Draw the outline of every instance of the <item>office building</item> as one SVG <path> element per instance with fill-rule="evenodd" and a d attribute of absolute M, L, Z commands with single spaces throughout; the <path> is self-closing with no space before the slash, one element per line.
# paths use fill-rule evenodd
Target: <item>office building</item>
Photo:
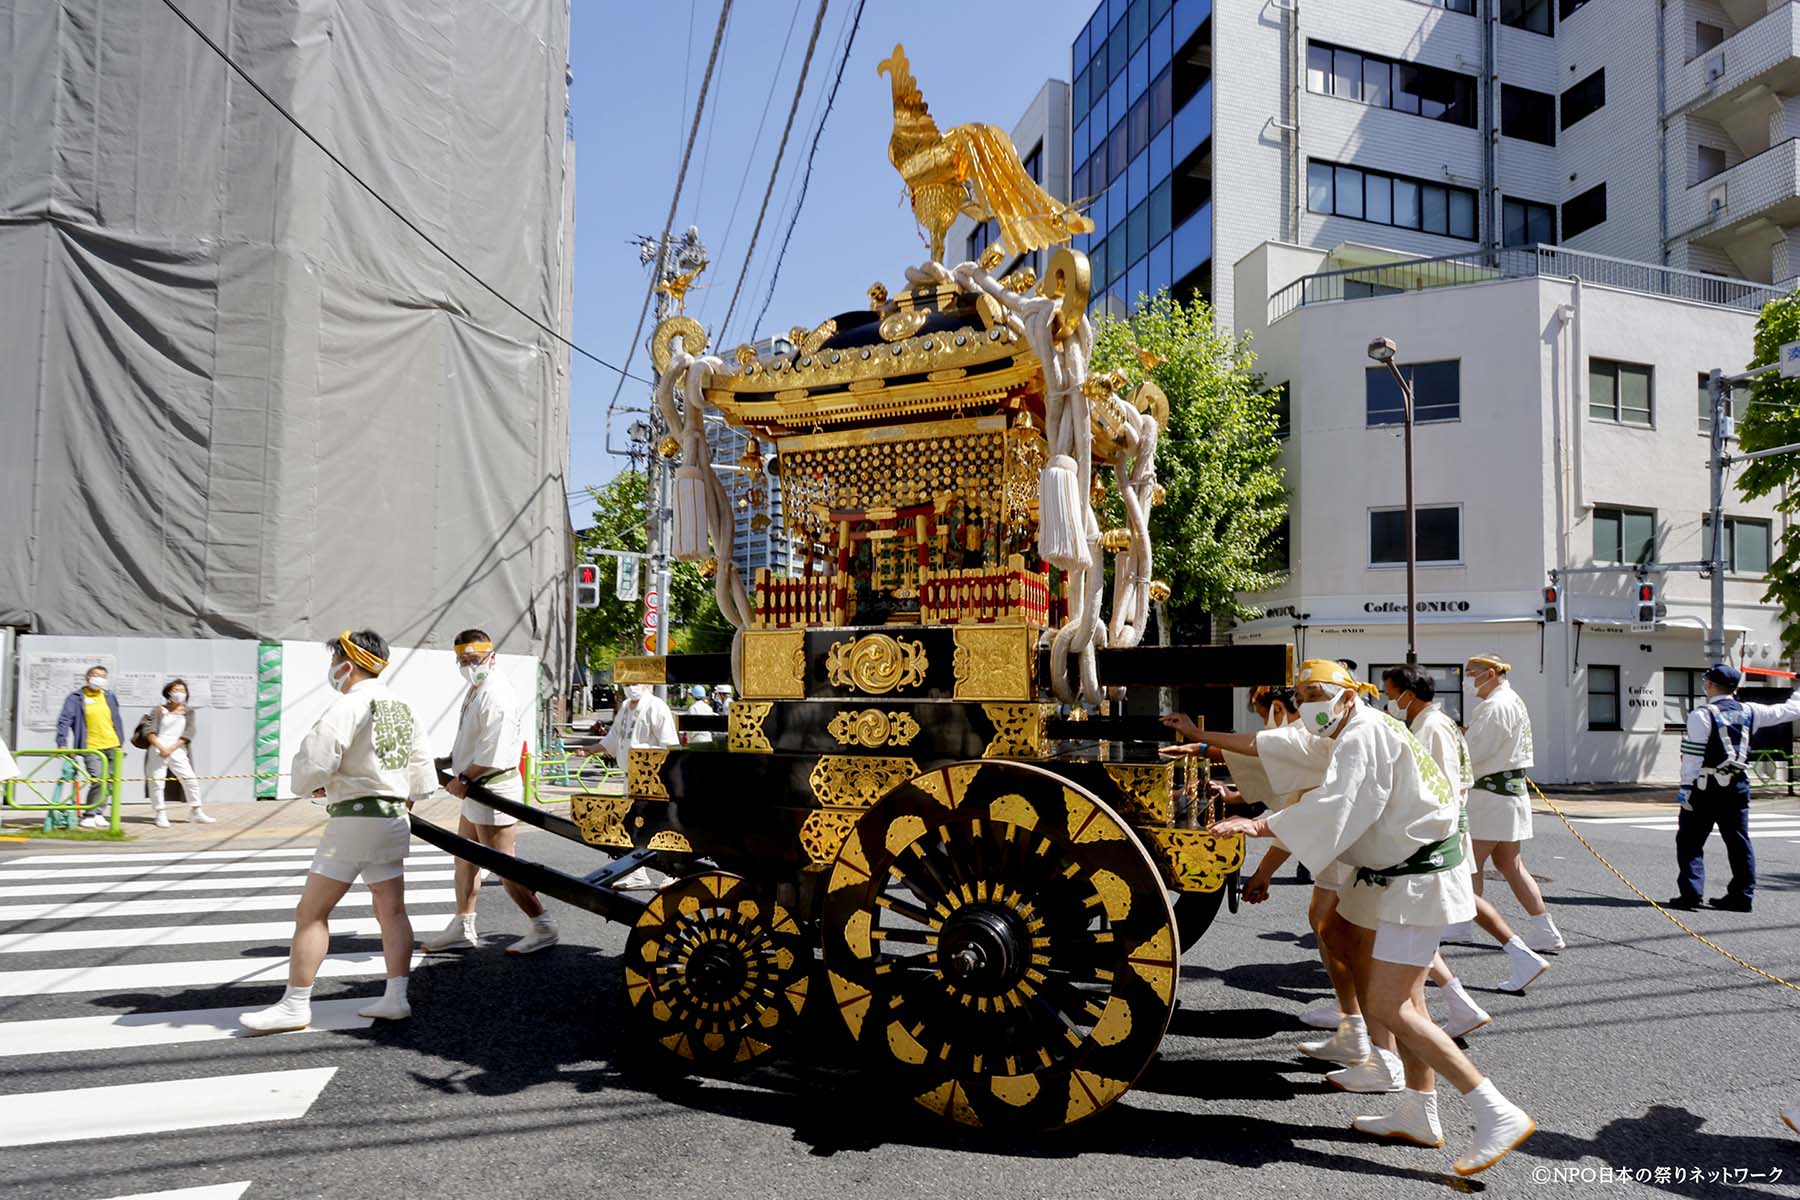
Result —
<path fill-rule="evenodd" d="M 1057 200 L 1070 200 L 1070 85 L 1058 79 L 1047 79 L 1009 134 L 1027 174 Z M 952 262 L 977 261 L 988 246 L 1000 239 L 998 222 L 991 219 L 978 225 L 965 215 L 959 215 L 946 235 L 946 257 Z M 1043 249 L 1012 257 L 1002 264 L 996 275 L 1003 276 L 1027 266 L 1041 277 L 1048 250 Z"/>

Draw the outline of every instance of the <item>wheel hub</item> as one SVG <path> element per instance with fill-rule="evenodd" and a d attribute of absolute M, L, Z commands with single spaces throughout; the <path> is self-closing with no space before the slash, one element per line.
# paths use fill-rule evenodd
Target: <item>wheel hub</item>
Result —
<path fill-rule="evenodd" d="M 939 938 L 938 962 L 941 971 L 964 990 L 982 994 L 998 994 L 1012 988 L 1023 975 L 1029 941 L 1025 926 L 1011 910 L 996 905 L 968 905 L 960 909 L 945 923 Z"/>
<path fill-rule="evenodd" d="M 688 960 L 685 973 L 688 989 L 698 1001 L 713 1004 L 722 1004 L 741 994 L 748 973 L 741 954 L 719 942 L 709 942 L 697 947 Z"/>

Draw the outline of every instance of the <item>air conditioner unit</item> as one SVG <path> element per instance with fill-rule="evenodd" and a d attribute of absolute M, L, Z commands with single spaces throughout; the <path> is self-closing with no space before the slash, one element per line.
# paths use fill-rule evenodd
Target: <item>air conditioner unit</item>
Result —
<path fill-rule="evenodd" d="M 1723 53 L 1710 58 L 1706 65 L 1706 80 L 1709 85 L 1713 84 L 1722 79 L 1725 73 L 1725 66 Z"/>

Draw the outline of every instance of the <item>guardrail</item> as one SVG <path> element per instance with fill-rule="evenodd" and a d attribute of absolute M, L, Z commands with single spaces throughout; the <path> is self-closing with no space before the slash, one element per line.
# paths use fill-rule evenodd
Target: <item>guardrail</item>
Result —
<path fill-rule="evenodd" d="M 1778 751 L 1759 751 L 1751 754 L 1749 779 L 1752 791 L 1769 791 L 1784 790 L 1787 795 L 1796 795 L 1797 777 L 1795 755 Z"/>
<path fill-rule="evenodd" d="M 16 779 L 0 781 L 0 800 L 6 809 L 24 812 L 42 812 L 48 814 L 64 813 L 90 815 L 104 805 L 108 811 L 110 833 L 122 833 L 120 812 L 122 767 L 124 754 L 122 747 L 106 751 L 56 749 L 14 750 L 12 754 L 26 774 Z M 104 759 L 106 773 L 97 779 L 88 774 L 87 763 L 93 756 Z M 21 803 L 18 794 L 22 788 L 43 803 Z M 40 772 L 53 764 L 59 764 L 55 779 L 46 778 Z M 97 802 L 86 799 L 96 787 L 101 791 Z M 61 800 L 66 790 L 72 799 Z M 47 800 L 44 790 L 51 788 Z"/>

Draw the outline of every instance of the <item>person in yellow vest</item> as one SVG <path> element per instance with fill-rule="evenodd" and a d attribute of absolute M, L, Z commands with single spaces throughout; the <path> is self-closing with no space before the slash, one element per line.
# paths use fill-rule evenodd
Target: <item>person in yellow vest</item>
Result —
<path fill-rule="evenodd" d="M 83 793 L 84 807 L 91 809 L 80 821 L 81 826 L 95 829 L 107 827 L 111 822 L 103 810 L 106 792 L 104 782 L 116 772 L 111 769 L 118 759 L 122 745 L 120 733 L 122 722 L 117 701 L 111 689 L 109 669 L 97 663 L 88 669 L 83 687 L 74 690 L 66 698 L 58 717 L 56 745 L 59 749 L 72 749 L 87 752 L 65 762 L 64 779 L 74 778 L 77 769 L 85 775 L 87 782 Z M 52 803 L 60 802 L 63 786 L 59 782 Z M 44 819 L 47 829 L 52 823 L 51 814 Z"/>

